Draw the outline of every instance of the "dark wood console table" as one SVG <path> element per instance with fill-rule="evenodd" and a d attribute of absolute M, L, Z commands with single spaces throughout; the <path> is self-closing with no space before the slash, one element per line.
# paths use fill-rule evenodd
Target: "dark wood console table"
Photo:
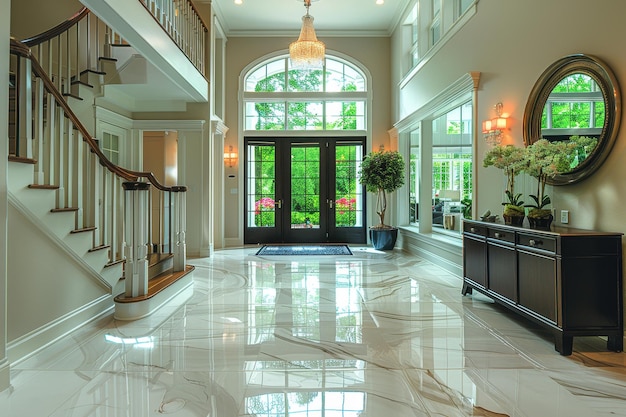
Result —
<path fill-rule="evenodd" d="M 614 351 L 623 351 L 622 257 L 622 233 L 600 232 L 560 227 L 554 227 L 548 231 L 477 221 L 463 220 L 463 296 L 476 290 L 518 313 L 553 330 L 555 337 L 555 349 L 563 355 L 571 355 L 574 336 L 608 336 L 607 349 Z"/>

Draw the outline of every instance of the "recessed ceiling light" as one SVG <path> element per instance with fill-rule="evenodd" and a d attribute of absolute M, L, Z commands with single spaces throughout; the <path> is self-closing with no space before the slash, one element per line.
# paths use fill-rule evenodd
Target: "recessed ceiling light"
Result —
<path fill-rule="evenodd" d="M 384 4 L 384 0 L 376 0 L 376 4 L 379 5 L 380 5 Z"/>
<path fill-rule="evenodd" d="M 234 0 L 234 2 L 236 5 L 240 5 L 243 4 L 243 0 Z"/>

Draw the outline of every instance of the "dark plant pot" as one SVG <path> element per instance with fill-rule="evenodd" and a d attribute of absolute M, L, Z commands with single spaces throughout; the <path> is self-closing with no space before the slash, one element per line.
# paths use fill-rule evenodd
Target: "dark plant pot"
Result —
<path fill-rule="evenodd" d="M 549 230 L 553 219 L 552 213 L 546 217 L 528 217 L 530 227 L 534 229 L 545 230 Z"/>
<path fill-rule="evenodd" d="M 523 224 L 524 219 L 525 215 L 517 216 L 503 215 L 504 221 L 506 225 L 509 225 L 521 227 Z"/>
<path fill-rule="evenodd" d="M 370 239 L 375 250 L 391 250 L 394 248 L 397 238 L 398 232 L 398 228 L 370 228 L 369 233 Z"/>

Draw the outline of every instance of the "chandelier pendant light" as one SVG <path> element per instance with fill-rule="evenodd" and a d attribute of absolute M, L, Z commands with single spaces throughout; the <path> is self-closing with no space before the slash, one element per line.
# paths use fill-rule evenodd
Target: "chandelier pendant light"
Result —
<path fill-rule="evenodd" d="M 304 0 L 304 4 L 306 8 L 306 15 L 302 17 L 302 28 L 298 40 L 290 44 L 289 49 L 291 63 L 293 67 L 301 69 L 314 69 L 323 67 L 325 52 L 325 44 L 317 39 L 313 25 L 314 18 L 309 14 L 309 8 L 312 0 Z"/>

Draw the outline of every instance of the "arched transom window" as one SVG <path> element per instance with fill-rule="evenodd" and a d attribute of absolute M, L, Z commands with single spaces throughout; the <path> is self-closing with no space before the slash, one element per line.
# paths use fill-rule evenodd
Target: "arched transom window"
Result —
<path fill-rule="evenodd" d="M 258 64 L 245 75 L 243 88 L 244 114 L 244 130 L 249 131 L 279 130 L 294 131 L 342 130 L 357 131 L 366 129 L 367 80 L 362 71 L 349 63 L 335 57 L 326 57 L 324 68 L 319 70 L 304 70 L 292 68 L 287 55 Z"/>

